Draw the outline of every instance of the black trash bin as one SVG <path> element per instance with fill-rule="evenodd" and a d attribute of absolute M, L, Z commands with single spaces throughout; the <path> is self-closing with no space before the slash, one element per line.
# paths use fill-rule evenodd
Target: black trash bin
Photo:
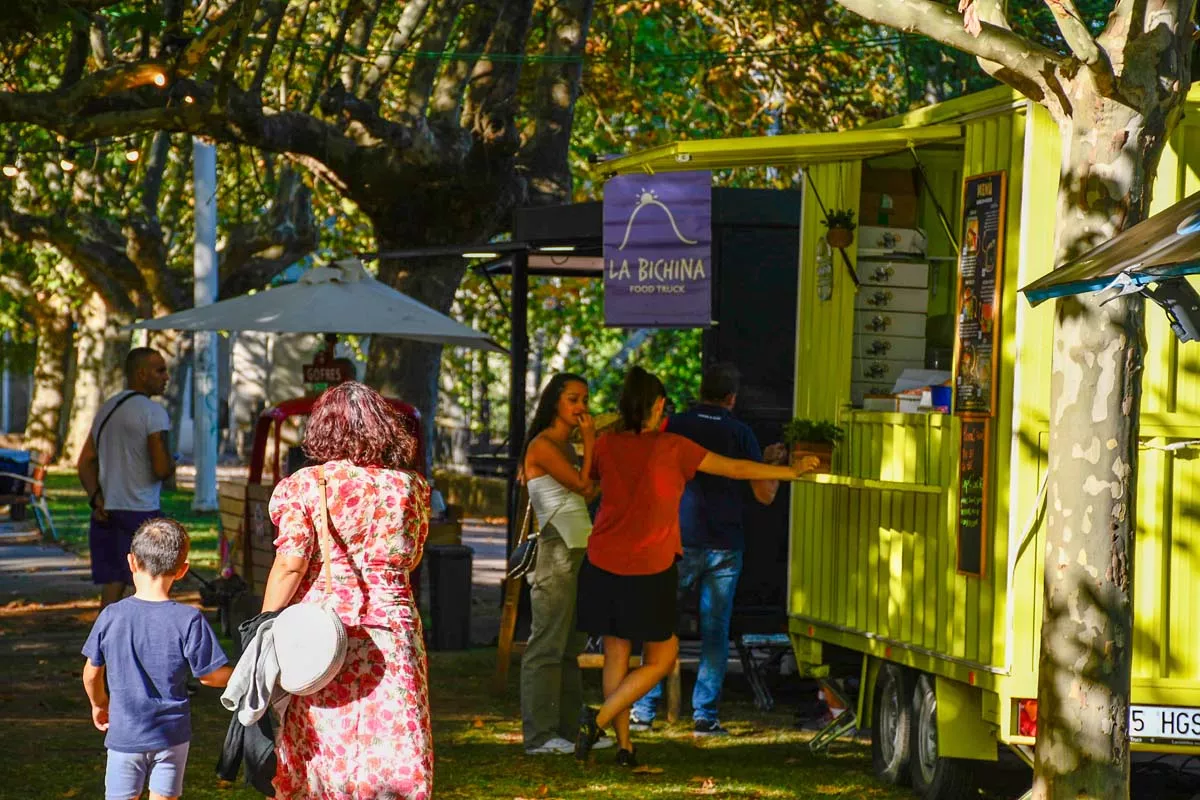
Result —
<path fill-rule="evenodd" d="M 426 548 L 424 558 L 428 568 L 431 623 L 430 647 L 435 650 L 465 650 L 470 644 L 470 621 L 472 586 L 472 548 L 462 545 L 435 545 Z"/>

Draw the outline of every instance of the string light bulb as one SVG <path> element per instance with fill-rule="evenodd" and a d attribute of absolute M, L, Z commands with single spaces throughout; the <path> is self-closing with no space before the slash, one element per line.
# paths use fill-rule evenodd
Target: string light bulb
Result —
<path fill-rule="evenodd" d="M 65 156 L 60 160 L 59 164 L 62 170 L 69 173 L 75 169 L 75 164 L 69 156 Z"/>
<path fill-rule="evenodd" d="M 18 176 L 20 171 L 16 165 L 12 164 L 6 164 L 0 169 L 5 177 L 14 178 Z"/>
<path fill-rule="evenodd" d="M 130 163 L 135 163 L 140 159 L 140 154 L 138 150 L 134 149 L 130 149 L 125 152 L 125 160 Z"/>
<path fill-rule="evenodd" d="M 161 88 L 166 85 L 167 81 L 165 74 L 159 72 L 154 75 L 152 80 L 155 85 Z"/>
<path fill-rule="evenodd" d="M 185 95 L 183 99 L 186 104 L 193 104 L 195 101 L 193 96 L 189 95 Z"/>

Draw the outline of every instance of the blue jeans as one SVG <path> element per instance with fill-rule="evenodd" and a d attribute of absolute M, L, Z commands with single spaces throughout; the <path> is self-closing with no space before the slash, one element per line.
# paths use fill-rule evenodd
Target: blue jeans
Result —
<path fill-rule="evenodd" d="M 699 670 L 692 698 L 694 721 L 714 722 L 718 719 L 717 708 L 728 663 L 730 630 L 734 597 L 743 565 L 743 551 L 685 548 L 679 567 L 679 590 L 682 595 L 698 587 L 701 646 Z M 664 688 L 660 682 L 633 705 L 632 715 L 640 721 L 649 722 L 655 718 L 657 702 Z"/>

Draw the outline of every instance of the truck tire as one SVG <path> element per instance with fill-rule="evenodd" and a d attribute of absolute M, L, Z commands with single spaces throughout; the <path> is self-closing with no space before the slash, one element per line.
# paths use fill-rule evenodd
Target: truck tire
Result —
<path fill-rule="evenodd" d="M 881 666 L 875 685 L 871 719 L 872 738 L 871 743 L 873 765 L 876 776 L 881 780 L 893 785 L 907 783 L 910 778 L 910 760 L 912 737 L 912 682 L 908 671 L 894 664 L 886 663 Z"/>
<path fill-rule="evenodd" d="M 938 753 L 936 693 L 933 676 L 919 675 L 913 694 L 912 709 L 913 719 L 911 753 L 911 775 L 913 788 L 918 795 L 926 800 L 960 800 L 973 796 L 976 789 L 975 775 L 977 766 L 971 760 L 940 757 Z"/>

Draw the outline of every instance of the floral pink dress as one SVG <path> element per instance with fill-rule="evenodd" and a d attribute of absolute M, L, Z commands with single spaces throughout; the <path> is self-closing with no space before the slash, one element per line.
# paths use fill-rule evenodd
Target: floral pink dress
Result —
<path fill-rule="evenodd" d="M 432 797 L 433 755 L 427 688 L 427 662 L 420 619 L 409 584 L 408 573 L 419 561 L 428 530 L 430 488 L 424 478 L 413 472 L 358 467 L 344 460 L 326 464 L 329 512 L 332 519 L 331 558 L 336 610 L 348 628 L 349 648 L 345 665 L 331 685 L 311 696 L 291 698 L 277 741 L 278 768 L 274 783 L 277 799 L 286 800 L 426 800 Z M 291 602 L 321 601 L 324 595 L 319 537 L 320 503 L 318 467 L 301 469 L 277 485 L 268 508 L 279 533 L 274 543 L 278 553 L 309 558 L 309 567 Z"/>

